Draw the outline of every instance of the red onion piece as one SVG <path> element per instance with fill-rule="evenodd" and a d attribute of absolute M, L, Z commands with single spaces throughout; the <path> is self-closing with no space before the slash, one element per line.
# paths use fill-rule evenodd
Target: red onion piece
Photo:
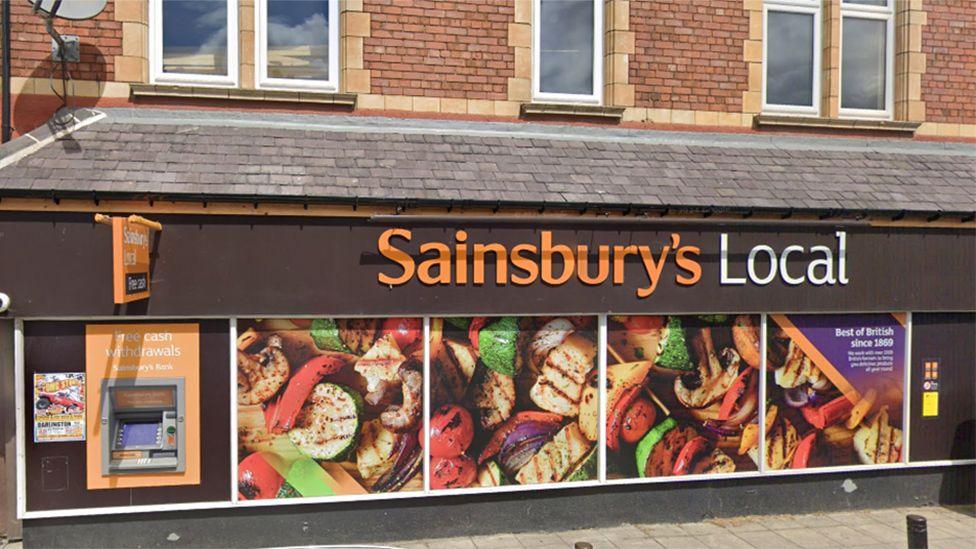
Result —
<path fill-rule="evenodd" d="M 805 406 L 809 403 L 809 396 L 805 387 L 796 387 L 784 391 L 784 400 L 787 405 L 794 408 L 799 408 Z"/>

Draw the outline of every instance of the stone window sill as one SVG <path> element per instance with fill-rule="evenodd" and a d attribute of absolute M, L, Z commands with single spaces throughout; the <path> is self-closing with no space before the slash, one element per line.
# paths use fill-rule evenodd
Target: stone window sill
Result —
<path fill-rule="evenodd" d="M 591 105 L 584 105 L 549 103 L 522 103 L 520 110 L 521 116 L 569 116 L 593 118 L 601 118 L 613 120 L 621 120 L 625 109 L 624 107 L 618 107 Z"/>
<path fill-rule="evenodd" d="M 155 98 L 216 99 L 231 100 L 285 102 L 335 105 L 350 108 L 355 108 L 357 100 L 356 94 L 348 93 L 335 93 L 254 89 L 224 88 L 146 84 L 131 84 L 130 88 L 132 97 Z"/>
<path fill-rule="evenodd" d="M 780 127 L 785 128 L 803 128 L 860 131 L 878 131 L 904 134 L 909 136 L 913 135 L 921 123 L 919 122 L 863 119 L 849 119 L 818 117 L 808 117 L 781 115 L 758 114 L 754 116 L 753 121 L 755 127 L 762 128 Z"/>

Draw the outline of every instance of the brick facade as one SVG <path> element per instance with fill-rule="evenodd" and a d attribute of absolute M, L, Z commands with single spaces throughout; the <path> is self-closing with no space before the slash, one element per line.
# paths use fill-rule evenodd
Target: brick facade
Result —
<path fill-rule="evenodd" d="M 922 95 L 925 101 L 927 121 L 936 122 L 972 124 L 976 123 L 976 3 L 971 0 L 926 0 L 927 24 L 923 29 L 922 48 L 926 54 L 926 70 L 922 78 Z"/>
<path fill-rule="evenodd" d="M 340 0 L 340 92 L 354 111 L 366 113 L 378 111 L 516 119 L 532 99 L 533 0 Z M 618 109 L 619 121 L 608 116 L 603 122 L 629 125 L 722 127 L 750 131 L 761 108 L 763 23 L 763 0 L 604 0 L 604 79 L 602 107 Z M 264 108 L 269 104 L 295 110 L 337 110 L 328 90 L 291 91 L 255 89 L 253 0 L 238 0 L 240 80 L 238 87 L 158 86 L 149 85 L 149 0 L 112 0 L 95 20 L 79 22 L 57 21 L 60 32 L 81 36 L 82 62 L 70 65 L 74 105 L 134 105 L 173 101 L 189 104 L 218 100 L 229 108 Z M 970 0 L 896 0 L 894 121 L 920 122 L 916 135 L 976 139 L 976 14 L 976 3 Z M 14 127 L 20 132 L 40 125 L 60 104 L 51 88 L 50 38 L 26 1 L 12 0 Z M 839 0 L 824 0 L 821 116 L 837 122 L 837 39 L 828 29 L 839 28 Z M 582 116 L 573 113 L 567 119 L 594 122 Z"/>
<path fill-rule="evenodd" d="M 103 82 L 114 81 L 114 58 L 122 53 L 122 23 L 115 21 L 113 1 L 109 1 L 105 9 L 95 19 L 84 21 L 68 21 L 60 18 L 55 21 L 55 28 L 61 35 L 78 35 L 81 41 L 81 62 L 70 64 L 69 70 L 73 79 Z M 47 78 L 51 75 L 50 36 L 46 33 L 42 18 L 33 14 L 31 6 L 25 1 L 2 0 L 11 2 L 11 75 L 15 77 Z M 60 78 L 60 69 L 56 69 L 53 76 Z"/>
<path fill-rule="evenodd" d="M 749 17 L 743 9 L 742 0 L 656 0 L 652 1 L 631 2 L 630 25 L 635 34 L 636 47 L 630 63 L 630 83 L 635 84 L 635 100 L 638 107 L 708 111 L 741 111 L 742 91 L 747 90 L 748 70 L 743 58 L 743 43 L 749 36 Z"/>
<path fill-rule="evenodd" d="M 371 71 L 372 94 L 500 100 L 506 99 L 508 79 L 514 76 L 515 54 L 508 44 L 508 25 L 514 20 L 515 2 L 496 0 L 466 0 L 451 2 L 428 0 L 364 0 L 363 9 L 371 15 L 371 31 L 363 46 L 364 68 Z"/>

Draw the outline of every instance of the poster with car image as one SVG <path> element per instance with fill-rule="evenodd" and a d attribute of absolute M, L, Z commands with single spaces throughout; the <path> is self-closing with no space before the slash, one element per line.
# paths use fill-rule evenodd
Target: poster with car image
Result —
<path fill-rule="evenodd" d="M 747 449 L 758 442 L 760 342 L 760 315 L 711 314 L 671 316 L 608 316 L 606 436 L 607 479 L 616 479 L 721 474 L 758 470 Z"/>
<path fill-rule="evenodd" d="M 896 463 L 902 460 L 906 324 L 906 314 L 877 314 L 817 315 L 769 315 L 767 326 L 767 400 L 765 457 L 767 470 Z"/>
<path fill-rule="evenodd" d="M 238 496 L 241 500 L 371 494 L 423 490 L 421 437 L 423 425 L 423 330 L 421 318 L 320 318 L 244 320 L 238 322 L 237 357 L 238 462 Z"/>
<path fill-rule="evenodd" d="M 599 395 L 597 369 L 597 317 L 506 317 L 433 318 L 429 329 L 431 410 L 429 431 L 430 485 L 434 490 L 589 481 L 598 479 Z"/>
<path fill-rule="evenodd" d="M 77 441 L 82 441 L 86 439 L 85 405 L 86 401 L 85 388 L 85 373 L 76 372 L 50 373 L 34 374 L 34 443 Z"/>

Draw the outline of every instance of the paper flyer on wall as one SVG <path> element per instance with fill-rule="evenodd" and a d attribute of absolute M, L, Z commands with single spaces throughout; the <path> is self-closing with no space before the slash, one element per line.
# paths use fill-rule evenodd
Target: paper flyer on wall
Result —
<path fill-rule="evenodd" d="M 34 396 L 33 400 L 34 418 L 34 443 L 74 441 L 82 441 L 86 440 L 85 405 L 85 373 L 70 372 L 72 373 L 46 373 L 34 375 Z"/>

